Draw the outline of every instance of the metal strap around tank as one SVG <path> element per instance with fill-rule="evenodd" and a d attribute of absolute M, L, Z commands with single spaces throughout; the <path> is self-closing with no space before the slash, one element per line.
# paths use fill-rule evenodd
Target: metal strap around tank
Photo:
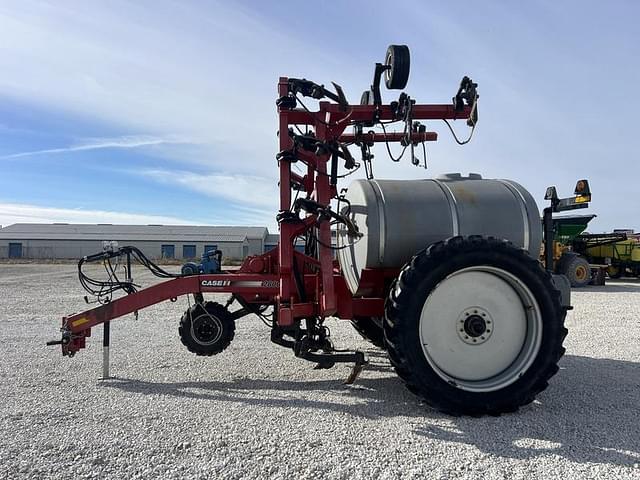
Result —
<path fill-rule="evenodd" d="M 338 224 L 336 241 L 339 248 L 337 255 L 342 271 L 343 271 L 349 287 L 355 286 L 356 291 L 359 281 L 359 272 L 356 272 L 355 251 L 352 243 L 343 239 L 347 234 L 346 229 L 342 224 Z M 340 258 L 345 258 L 344 263 Z"/>
<path fill-rule="evenodd" d="M 384 203 L 384 197 L 381 188 L 376 180 L 372 180 L 371 184 L 374 191 L 378 212 L 379 222 L 379 248 L 378 255 L 380 264 L 382 265 L 384 260 L 385 247 L 386 229 L 386 223 Z"/>
<path fill-rule="evenodd" d="M 527 205 L 525 198 L 519 190 L 507 180 L 500 179 L 496 179 L 496 181 L 503 184 L 514 196 L 518 202 L 521 212 L 523 219 L 523 247 L 525 250 L 529 250 L 530 242 L 530 231 L 529 218 L 526 205 Z"/>
<path fill-rule="evenodd" d="M 452 236 L 457 236 L 460 234 L 459 229 L 459 218 L 457 208 L 457 203 L 455 197 L 453 193 L 446 183 L 436 179 L 432 179 L 434 183 L 440 187 L 443 193 L 449 204 L 451 213 L 452 227 Z"/>

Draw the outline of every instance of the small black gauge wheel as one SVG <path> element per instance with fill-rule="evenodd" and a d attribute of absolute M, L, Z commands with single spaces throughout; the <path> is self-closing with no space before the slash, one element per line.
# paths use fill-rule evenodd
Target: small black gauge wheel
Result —
<path fill-rule="evenodd" d="M 196 304 L 187 310 L 180 321 L 179 334 L 181 341 L 191 353 L 201 356 L 211 356 L 219 353 L 228 347 L 234 337 L 235 331 L 235 322 L 229 311 L 221 304 L 214 302 L 207 302 L 203 304 Z"/>

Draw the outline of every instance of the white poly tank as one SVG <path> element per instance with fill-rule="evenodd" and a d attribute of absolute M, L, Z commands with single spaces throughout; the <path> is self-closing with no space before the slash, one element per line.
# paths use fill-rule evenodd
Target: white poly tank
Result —
<path fill-rule="evenodd" d="M 361 273 L 364 268 L 400 268 L 416 253 L 433 243 L 454 236 L 484 235 L 507 239 L 528 251 L 533 258 L 538 258 L 542 241 L 542 227 L 539 212 L 535 201 L 528 191 L 516 182 L 499 179 L 483 179 L 479 174 L 470 174 L 467 178 L 457 174 L 448 174 L 434 179 L 410 180 L 357 180 L 351 183 L 345 196 L 350 204 L 350 217 L 364 236 L 356 241 L 348 237 L 343 226 L 338 227 L 337 238 L 338 249 L 337 256 L 348 286 L 353 294 L 358 294 Z M 349 208 L 344 206 L 343 213 Z"/>

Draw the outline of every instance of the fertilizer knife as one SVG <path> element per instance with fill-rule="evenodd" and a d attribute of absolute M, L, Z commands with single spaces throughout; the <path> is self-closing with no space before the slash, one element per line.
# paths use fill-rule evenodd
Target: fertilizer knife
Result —
<path fill-rule="evenodd" d="M 396 162 L 407 152 L 411 164 L 426 167 L 426 143 L 438 140 L 437 133 L 427 129 L 425 122 L 445 121 L 459 144 L 468 143 L 478 122 L 478 85 L 464 76 L 450 104 L 420 104 L 403 92 L 391 103 L 382 102 L 381 84 L 392 90 L 404 90 L 409 77 L 409 48 L 403 45 L 391 45 L 383 63 L 376 64 L 371 87 L 362 94 L 359 104 L 350 104 L 339 84 L 329 88 L 306 79 L 281 77 L 278 84 L 279 148 L 276 158 L 279 170 L 280 207 L 277 215 L 280 242 L 272 251 L 246 258 L 239 270 L 223 271 L 220 252 L 206 252 L 201 263 L 186 264 L 179 275 L 165 271 L 136 248 L 108 244 L 103 252 L 79 260 L 79 280 L 99 306 L 63 318 L 61 344 L 63 356 L 72 356 L 84 347 L 93 327 L 104 323 L 107 349 L 110 321 L 157 303 L 186 295 L 192 301 L 179 323 L 179 339 L 194 354 L 208 356 L 222 352 L 234 337 L 236 321 L 247 314 L 257 315 L 270 327 L 272 342 L 291 349 L 297 357 L 314 362 L 317 368 L 328 368 L 341 361 L 356 365 L 348 381 L 353 382 L 368 360 L 362 351 L 335 350 L 324 321 L 330 317 L 350 320 L 361 334 L 388 352 L 391 362 L 410 389 L 439 409 L 453 413 L 492 414 L 513 410 L 533 399 L 556 369 L 565 333 L 563 322 L 570 295 L 564 279 L 545 271 L 536 258 L 543 238 L 538 210 L 528 191 L 513 181 L 484 179 L 476 174 L 407 181 L 373 180 L 373 148 L 376 143 Z M 130 264 L 141 264 L 166 281 L 144 288 L 134 284 Z M 338 187 L 339 181 L 363 166 L 367 179 L 355 180 L 346 192 Z M 459 141 L 449 121 L 463 120 L 470 129 L 469 139 Z M 85 274 L 85 264 L 104 263 L 106 278 L 98 279 Z M 225 305 L 205 299 L 209 293 L 230 295 Z"/>

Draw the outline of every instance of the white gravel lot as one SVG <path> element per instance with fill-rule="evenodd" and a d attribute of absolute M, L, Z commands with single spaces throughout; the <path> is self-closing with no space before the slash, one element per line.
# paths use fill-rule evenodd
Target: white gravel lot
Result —
<path fill-rule="evenodd" d="M 402 386 L 383 354 L 360 339 L 347 322 L 331 321 L 332 336 L 339 346 L 368 349 L 372 363 L 352 388 L 342 384 L 350 369 L 342 364 L 330 370 L 313 370 L 310 363 L 294 358 L 291 352 L 270 342 L 268 329 L 256 318 L 241 319 L 232 346 L 216 358 L 199 358 L 186 351 L 177 337 L 177 323 L 186 305 L 186 298 L 142 310 L 138 322 L 129 316 L 112 322 L 112 373 L 118 378 L 99 382 L 101 363 L 101 328 L 95 328 L 87 348 L 71 359 L 61 357 L 59 347 L 45 347 L 46 340 L 57 339 L 61 316 L 86 308 L 74 265 L 0 264 L 0 478 L 195 478 L 478 479 L 485 478 L 640 479 L 640 281 L 610 281 L 606 287 L 590 287 L 572 292 L 575 309 L 568 317 L 567 353 L 561 363 L 562 369 L 538 400 L 518 413 L 495 418 L 451 418 L 428 408 Z"/>

